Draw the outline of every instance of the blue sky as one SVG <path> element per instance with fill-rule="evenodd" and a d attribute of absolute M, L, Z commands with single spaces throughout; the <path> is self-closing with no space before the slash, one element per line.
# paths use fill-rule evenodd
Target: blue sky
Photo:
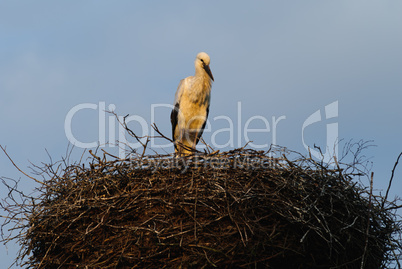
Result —
<path fill-rule="evenodd" d="M 29 165 L 49 162 L 48 152 L 54 161 L 64 156 L 69 142 L 66 136 L 64 124 L 67 113 L 75 106 L 86 103 L 97 105 L 104 101 L 106 107 L 113 104 L 118 115 L 133 115 L 143 118 L 149 126 L 152 118 L 162 131 L 170 136 L 169 108 L 160 107 L 152 112 L 151 105 L 172 104 L 179 80 L 194 73 L 193 61 L 198 52 L 205 51 L 211 56 L 211 69 L 215 79 L 210 110 L 211 133 L 206 132 L 204 138 L 209 143 L 215 130 L 229 127 L 228 122 L 218 117 L 228 116 L 233 122 L 233 147 L 246 143 L 243 131 L 246 120 L 256 116 L 267 119 L 269 131 L 248 135 L 257 144 L 273 143 L 273 118 L 286 117 L 278 123 L 275 133 L 277 144 L 305 153 L 302 138 L 302 127 L 307 118 L 318 110 L 322 113 L 322 120 L 304 129 L 304 142 L 311 146 L 315 144 L 325 147 L 327 124 L 337 124 L 339 137 L 343 141 L 373 140 L 373 145 L 364 152 L 373 164 L 374 186 L 378 193 L 386 189 L 393 165 L 402 148 L 401 102 L 402 96 L 402 1 L 349 1 L 256 1 L 245 4 L 239 1 L 161 1 L 145 2 L 123 1 L 102 1 L 0 1 L 0 142 L 20 167 L 29 172 Z M 85 109 L 73 116 L 72 132 L 81 142 L 98 141 L 99 110 Z M 22 188 L 29 193 L 36 185 L 16 171 L 4 155 L 0 153 L 0 176 L 21 179 Z M 7 248 L 0 245 L 0 258 L 3 264 L 11 264 L 18 248 L 12 245 Z M 402 194 L 402 167 L 396 171 L 391 197 Z M 325 119 L 325 106 L 337 101 L 337 117 Z M 230 137 L 229 131 L 215 134 L 214 139 L 223 146 Z M 256 119 L 249 124 L 250 128 L 261 129 L 266 127 L 263 121 Z M 107 130 L 105 139 L 118 138 L 117 126 L 112 135 Z M 143 131 L 138 122 L 133 121 L 131 127 L 138 132 Z M 75 148 L 72 159 L 78 159 L 83 149 Z M 116 147 L 106 146 L 105 151 L 117 151 Z M 0 188 L 0 198 L 7 196 L 5 190 Z M 239 101 L 241 108 L 241 124 L 238 119 Z M 111 128 L 106 114 L 106 128 Z M 162 149 L 171 153 L 173 147 Z M 238 137 L 238 125 L 242 136 Z"/>

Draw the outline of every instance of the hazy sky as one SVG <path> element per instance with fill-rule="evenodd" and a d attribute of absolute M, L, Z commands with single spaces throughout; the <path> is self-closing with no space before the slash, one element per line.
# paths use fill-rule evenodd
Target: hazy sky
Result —
<path fill-rule="evenodd" d="M 402 96 L 402 1 L 347 0 L 329 1 L 256 1 L 247 3 L 238 1 L 146 1 L 92 1 L 0 1 L 0 142 L 20 167 L 29 172 L 29 165 L 50 162 L 46 150 L 55 162 L 64 156 L 69 142 L 65 129 L 65 118 L 73 108 L 85 108 L 77 111 L 71 121 L 71 132 L 77 140 L 84 143 L 99 141 L 99 116 L 105 121 L 104 140 L 112 142 L 119 139 L 118 125 L 113 126 L 109 114 L 103 114 L 100 108 L 112 105 L 118 115 L 133 115 L 131 127 L 139 133 L 150 129 L 150 124 L 154 121 L 166 135 L 170 136 L 170 106 L 180 79 L 194 74 L 194 58 L 199 51 L 206 51 L 211 57 L 211 69 L 215 78 L 210 109 L 210 132 L 204 133 L 205 140 L 225 149 L 241 146 L 247 141 L 243 128 L 260 129 L 260 133 L 247 133 L 248 138 L 256 145 L 275 143 L 306 154 L 305 144 L 311 147 L 315 144 L 325 148 L 328 134 L 336 130 L 341 140 L 339 147 L 340 153 L 345 141 L 374 140 L 364 153 L 373 165 L 375 187 L 378 193 L 386 189 L 393 165 L 402 148 L 401 102 Z M 13 168 L 4 154 L 0 153 L 0 176 L 20 179 L 24 190 L 31 192 L 36 185 Z M 1 264 L 10 265 L 19 247 L 9 244 L 8 249 L 0 245 Z M 402 194 L 402 168 L 398 167 L 391 197 Z M 76 160 L 81 155 L 82 149 L 76 148 L 72 155 Z M 105 146 L 106 151 L 117 151 L 117 147 Z M 8 194 L 0 187 L 0 199 Z M 174 150 L 171 146 L 161 150 L 168 152 Z"/>

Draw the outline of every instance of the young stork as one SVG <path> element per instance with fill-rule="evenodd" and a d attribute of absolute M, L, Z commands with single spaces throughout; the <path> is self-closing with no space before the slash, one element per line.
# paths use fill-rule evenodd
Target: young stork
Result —
<path fill-rule="evenodd" d="M 197 54 L 194 64 L 195 66 L 195 75 L 181 80 L 177 89 L 174 102 L 174 108 L 171 113 L 172 135 L 175 148 L 175 153 L 179 155 L 188 155 L 195 151 L 196 145 L 199 141 L 203 132 L 209 112 L 211 87 L 214 79 L 209 66 L 210 62 L 210 58 L 208 54 L 204 52 L 201 52 Z"/>

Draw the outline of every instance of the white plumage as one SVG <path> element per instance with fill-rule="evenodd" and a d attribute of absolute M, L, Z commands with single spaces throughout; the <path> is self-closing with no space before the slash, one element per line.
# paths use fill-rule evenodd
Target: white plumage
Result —
<path fill-rule="evenodd" d="M 180 155 L 187 155 L 193 152 L 203 132 L 209 112 L 211 88 L 212 86 L 213 76 L 209 67 L 210 62 L 210 58 L 207 53 L 203 52 L 198 53 L 194 63 L 195 67 L 195 75 L 181 80 L 175 95 L 174 108 L 171 113 L 172 132 L 175 148 L 175 152 Z"/>

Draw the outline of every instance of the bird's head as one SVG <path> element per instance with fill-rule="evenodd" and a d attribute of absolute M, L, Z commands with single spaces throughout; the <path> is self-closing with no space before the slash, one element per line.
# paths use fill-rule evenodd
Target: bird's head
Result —
<path fill-rule="evenodd" d="M 195 61 L 195 65 L 196 69 L 198 68 L 202 68 L 209 76 L 213 81 L 214 79 L 212 73 L 209 67 L 210 62 L 210 58 L 208 54 L 204 52 L 199 52 L 201 53 L 198 53 Z"/>

